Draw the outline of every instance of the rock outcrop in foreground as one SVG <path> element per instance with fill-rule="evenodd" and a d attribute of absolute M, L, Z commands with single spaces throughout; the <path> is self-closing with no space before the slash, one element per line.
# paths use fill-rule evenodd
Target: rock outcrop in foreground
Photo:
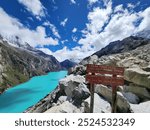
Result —
<path fill-rule="evenodd" d="M 124 76 L 125 82 L 124 86 L 118 86 L 117 99 L 117 111 L 120 112 L 150 112 L 150 40 L 145 40 L 141 38 L 134 38 L 134 44 L 138 43 L 135 47 L 132 42 L 131 38 L 124 41 L 128 43 L 128 46 L 132 45 L 132 49 L 128 47 L 122 43 L 124 46 L 119 52 L 118 48 L 116 53 L 114 47 L 113 54 L 105 55 L 101 56 L 93 55 L 83 60 L 80 65 L 70 69 L 69 73 L 70 75 L 60 81 L 59 85 L 55 91 L 47 96 L 47 97 L 34 106 L 28 109 L 26 112 L 61 112 L 65 113 L 80 112 L 85 112 L 83 113 L 89 112 L 90 93 L 88 87 L 88 85 L 85 80 L 86 68 L 86 64 L 106 65 L 124 67 L 125 71 Z M 94 112 L 102 113 L 111 112 L 111 100 L 112 96 L 111 95 L 112 91 L 111 87 L 106 86 L 102 85 L 95 85 Z M 109 47 L 105 47 L 102 51 L 94 54 L 103 54 L 101 53 Z"/>

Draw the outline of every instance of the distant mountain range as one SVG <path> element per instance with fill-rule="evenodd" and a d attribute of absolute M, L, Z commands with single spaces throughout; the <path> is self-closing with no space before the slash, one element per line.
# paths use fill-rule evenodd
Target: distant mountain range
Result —
<path fill-rule="evenodd" d="M 18 42 L 14 42 L 10 43 L 10 41 L 8 41 L 1 36 L 0 37 L 0 92 L 1 92 L 10 87 L 26 81 L 30 78 L 37 75 L 45 74 L 48 72 L 53 71 L 57 71 L 61 70 L 61 66 L 60 64 L 55 57 L 46 54 L 39 50 L 35 49 L 32 47 L 27 43 L 23 45 Z"/>
<path fill-rule="evenodd" d="M 75 66 L 76 65 L 78 64 L 72 61 L 67 59 L 68 60 L 64 60 L 64 61 L 60 63 L 62 68 L 64 69 L 68 69 Z"/>

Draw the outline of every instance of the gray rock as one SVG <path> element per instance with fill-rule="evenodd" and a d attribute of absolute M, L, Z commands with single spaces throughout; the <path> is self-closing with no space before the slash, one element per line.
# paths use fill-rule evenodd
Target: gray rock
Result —
<path fill-rule="evenodd" d="M 89 90 L 88 90 L 86 85 L 81 83 L 82 84 L 77 85 L 79 86 L 75 88 L 72 92 L 72 98 L 78 100 L 84 99 L 83 100 L 89 97 L 90 95 L 90 94 Z"/>
<path fill-rule="evenodd" d="M 86 73 L 86 67 L 82 65 L 78 65 L 69 69 L 68 74 L 81 75 L 85 75 Z"/>
<path fill-rule="evenodd" d="M 131 92 L 135 94 L 140 98 L 143 99 L 150 99 L 150 94 L 148 90 L 142 86 L 137 85 L 133 83 L 130 83 L 128 87 L 127 85 L 124 89 L 125 92 Z"/>
<path fill-rule="evenodd" d="M 128 82 L 132 82 L 138 85 L 142 86 L 146 88 L 149 88 L 150 90 L 150 72 L 143 71 L 142 69 L 136 68 L 128 68 L 130 69 L 126 69 L 124 75 L 125 80 L 130 81 Z"/>
<path fill-rule="evenodd" d="M 90 56 L 88 63 L 89 64 L 96 64 L 98 59 L 98 56 L 97 55 L 94 55 Z"/>
<path fill-rule="evenodd" d="M 93 112 L 96 113 L 110 113 L 111 111 L 111 107 L 109 103 L 110 102 L 108 102 L 99 96 L 98 94 L 94 93 L 94 107 Z M 90 97 L 84 101 L 85 107 L 86 108 L 84 108 L 86 113 L 89 113 L 90 101 Z"/>
<path fill-rule="evenodd" d="M 150 101 L 146 101 L 148 102 L 144 102 L 137 105 L 138 104 L 130 104 L 132 112 L 137 113 L 150 113 Z"/>
<path fill-rule="evenodd" d="M 122 93 L 125 98 L 131 103 L 134 104 L 138 104 L 140 101 L 140 99 L 138 98 L 139 97 L 134 94 L 130 92 L 124 92 Z"/>
<path fill-rule="evenodd" d="M 117 92 L 117 107 L 120 112 L 130 112 L 130 107 L 129 103 L 125 97 L 123 96 L 121 92 Z M 96 85 L 95 88 L 95 92 L 102 96 L 103 97 L 108 101 L 111 102 L 112 100 L 112 90 L 109 88 L 103 85 Z"/>
<path fill-rule="evenodd" d="M 150 65 L 147 66 L 142 68 L 144 71 L 150 72 Z"/>
<path fill-rule="evenodd" d="M 43 113 L 81 113 L 82 112 L 82 108 L 81 110 L 68 101 L 66 101 L 61 104 L 57 106 L 52 107 Z"/>
<path fill-rule="evenodd" d="M 67 101 L 67 96 L 60 96 L 57 102 L 58 104 L 62 104 L 63 102 Z"/>
<path fill-rule="evenodd" d="M 131 55 L 129 56 L 128 56 L 121 60 L 117 63 L 118 66 L 122 66 L 128 68 L 128 67 L 132 68 L 136 68 L 134 67 L 138 68 L 140 66 L 138 65 L 143 66 L 146 64 L 145 61 L 136 57 L 134 57 Z"/>
<path fill-rule="evenodd" d="M 119 112 L 123 112 L 128 113 L 126 112 L 131 112 L 130 106 L 128 101 L 127 100 L 123 95 L 121 92 L 117 92 L 117 98 L 118 96 L 117 103 L 117 107 L 119 111 Z"/>
<path fill-rule="evenodd" d="M 70 75 L 65 78 L 61 80 L 60 79 L 59 85 L 61 90 L 65 91 L 66 94 L 68 98 L 71 98 L 75 96 L 73 93 L 74 90 L 74 94 L 75 92 L 76 94 L 78 89 L 78 94 L 85 90 L 85 93 L 87 93 L 87 90 L 85 89 L 85 85 L 82 84 L 85 82 L 85 78 L 83 76 L 79 76 L 78 74 L 78 76 Z"/>

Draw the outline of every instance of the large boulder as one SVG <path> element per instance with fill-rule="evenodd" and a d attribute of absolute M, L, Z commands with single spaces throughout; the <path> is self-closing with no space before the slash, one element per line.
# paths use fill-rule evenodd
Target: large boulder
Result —
<path fill-rule="evenodd" d="M 96 93 L 94 93 L 94 107 L 93 112 L 96 113 L 110 113 L 111 111 L 111 107 L 108 101 L 107 101 L 101 97 Z M 85 106 L 84 111 L 85 109 L 85 113 L 89 113 L 90 103 L 90 97 L 84 101 Z"/>
<path fill-rule="evenodd" d="M 130 104 L 132 112 L 137 113 L 149 113 L 150 111 L 150 101 L 146 101 L 148 102 L 144 102 L 139 104 Z"/>
<path fill-rule="evenodd" d="M 68 99 L 79 100 L 81 101 L 89 97 L 90 93 L 88 89 L 87 90 L 87 86 L 83 83 L 85 82 L 85 78 L 82 76 L 76 75 L 78 76 L 70 75 L 60 81 L 59 83 L 60 89 L 64 91 L 68 98 Z"/>
<path fill-rule="evenodd" d="M 57 106 L 52 107 L 43 113 L 80 113 L 84 111 L 81 109 L 79 109 L 71 103 L 68 101 L 66 101 L 61 104 Z"/>
<path fill-rule="evenodd" d="M 142 66 L 146 66 L 147 64 L 148 63 L 144 60 L 140 59 L 137 57 L 133 55 L 133 56 L 127 54 L 123 54 L 126 55 L 124 58 L 117 63 L 118 66 L 122 66 L 126 68 L 132 68 Z"/>
<path fill-rule="evenodd" d="M 130 107 L 129 103 L 125 97 L 123 96 L 121 92 L 117 92 L 117 108 L 119 112 L 130 112 Z M 96 85 L 95 88 L 95 92 L 97 93 L 106 99 L 107 101 L 112 102 L 112 90 L 109 88 L 103 85 Z"/>
<path fill-rule="evenodd" d="M 150 90 L 150 72 L 147 72 L 139 68 L 128 68 L 130 69 L 126 69 L 124 75 L 125 80 L 127 80 L 128 81 L 144 87 L 147 88 L 149 88 Z"/>
<path fill-rule="evenodd" d="M 150 93 L 147 89 L 142 86 L 137 85 L 133 83 L 130 83 L 129 86 L 125 86 L 124 89 L 125 92 L 131 92 L 137 95 L 139 98 L 144 99 L 150 99 Z"/>
<path fill-rule="evenodd" d="M 72 98 L 76 100 L 82 100 L 83 98 L 83 100 L 88 98 L 90 96 L 90 92 L 85 84 L 82 83 L 80 84 L 75 88 L 74 89 L 72 92 Z"/>

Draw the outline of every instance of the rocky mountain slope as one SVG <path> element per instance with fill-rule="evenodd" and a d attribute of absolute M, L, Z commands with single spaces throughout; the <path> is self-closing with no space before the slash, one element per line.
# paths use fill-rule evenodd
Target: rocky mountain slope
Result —
<path fill-rule="evenodd" d="M 16 47 L 12 46 L 6 41 L 1 37 L 0 42 L 0 93 L 4 91 L 6 89 L 10 87 L 26 81 L 30 78 L 34 76 L 44 74 L 51 71 L 57 71 L 61 69 L 60 63 L 59 63 L 55 57 L 51 56 L 46 54 L 41 51 L 34 49 L 28 44 L 25 44 L 26 48 L 20 47 Z"/>
<path fill-rule="evenodd" d="M 117 99 L 117 112 L 150 112 L 150 40 L 139 37 L 129 37 L 119 42 L 115 42 L 111 43 L 107 46 L 93 55 L 83 60 L 80 65 L 76 66 L 70 70 L 70 75 L 60 81 L 59 85 L 56 90 L 52 93 L 48 95 L 36 105 L 28 109 L 26 112 L 44 112 L 48 113 L 55 112 L 67 113 L 80 112 L 85 112 L 83 113 L 89 112 L 90 97 L 90 93 L 89 91 L 87 82 L 85 80 L 86 68 L 86 64 L 93 64 L 104 65 L 124 67 L 125 71 L 124 75 L 125 83 L 123 86 L 118 86 Z M 111 107 L 112 91 L 111 87 L 106 86 L 102 85 L 95 85 L 94 111 L 100 113 L 111 112 Z"/>
<path fill-rule="evenodd" d="M 61 62 L 60 63 L 63 69 L 67 69 L 68 70 L 70 68 L 76 66 L 74 65 L 78 65 L 74 62 L 71 61 L 67 59 Z"/>
<path fill-rule="evenodd" d="M 140 37 L 147 39 L 150 39 L 150 30 L 143 30 L 141 31 L 136 34 L 135 35 L 135 36 Z"/>
<path fill-rule="evenodd" d="M 149 40 L 141 37 L 131 36 L 126 38 L 121 41 L 120 40 L 118 41 L 111 42 L 110 44 L 103 48 L 99 51 L 98 51 L 92 55 L 97 55 L 99 57 L 106 55 L 121 53 L 131 51 L 129 50 L 133 50 L 140 46 L 142 46 L 148 43 Z M 85 64 L 83 62 L 87 60 L 88 60 L 89 57 L 86 58 L 81 61 L 81 64 Z"/>

